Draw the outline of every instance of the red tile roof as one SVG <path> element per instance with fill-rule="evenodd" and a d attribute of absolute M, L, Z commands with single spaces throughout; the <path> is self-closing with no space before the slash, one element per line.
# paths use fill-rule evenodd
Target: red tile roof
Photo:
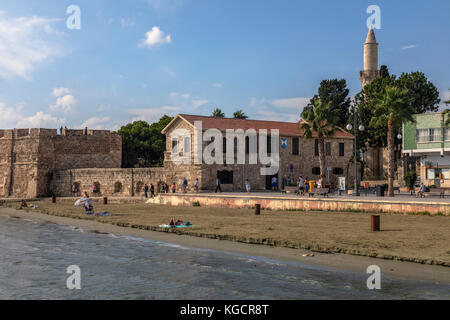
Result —
<path fill-rule="evenodd" d="M 193 125 L 195 121 L 201 121 L 203 130 L 204 129 L 216 128 L 222 131 L 229 129 L 241 129 L 245 130 L 252 129 L 258 130 L 263 129 L 271 130 L 272 129 L 278 129 L 281 136 L 301 136 L 304 130 L 300 129 L 300 122 L 284 122 L 276 121 L 254 120 L 248 120 L 229 118 L 219 118 L 204 116 L 182 114 L 178 115 Z M 334 132 L 334 137 L 339 138 L 353 138 L 353 135 L 339 128 Z"/>

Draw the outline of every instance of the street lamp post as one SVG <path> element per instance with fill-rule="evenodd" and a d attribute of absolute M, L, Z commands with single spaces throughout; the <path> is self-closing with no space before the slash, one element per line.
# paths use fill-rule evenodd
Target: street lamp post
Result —
<path fill-rule="evenodd" d="M 354 129 L 354 134 L 355 138 L 354 147 L 354 160 L 355 168 L 354 183 L 355 187 L 354 192 L 354 196 L 360 196 L 359 189 L 358 181 L 357 154 L 357 125 L 356 118 L 355 116 L 354 123 L 354 127 L 350 124 L 349 123 L 346 127 L 348 131 L 351 131 L 353 127 Z M 358 128 L 359 132 L 360 130 L 361 132 L 365 130 L 365 126 L 361 125 Z"/>

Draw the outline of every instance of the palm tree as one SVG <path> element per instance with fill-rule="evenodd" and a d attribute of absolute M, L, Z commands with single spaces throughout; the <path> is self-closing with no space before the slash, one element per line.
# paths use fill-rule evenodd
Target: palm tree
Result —
<path fill-rule="evenodd" d="M 240 109 L 235 112 L 234 111 L 233 118 L 238 119 L 244 119 L 244 120 L 248 118 L 247 114 L 246 116 L 242 109 Z"/>
<path fill-rule="evenodd" d="M 444 125 L 446 126 L 450 126 L 450 109 L 446 109 L 443 113 L 443 116 L 448 115 Z M 448 105 L 450 104 L 450 99 L 449 100 L 444 102 L 447 106 Z"/>
<path fill-rule="evenodd" d="M 393 184 L 395 171 L 395 132 L 397 132 L 402 125 L 403 122 L 414 122 L 413 113 L 414 115 L 414 107 L 410 106 L 407 98 L 408 90 L 393 86 L 387 86 L 384 91 L 377 96 L 375 103 L 375 116 L 372 118 L 371 123 L 375 127 L 383 127 L 387 124 L 388 129 L 387 134 L 387 145 L 389 157 L 388 170 L 388 196 L 393 198 L 394 194 Z"/>
<path fill-rule="evenodd" d="M 304 129 L 303 136 L 304 139 L 309 139 L 313 137 L 313 134 L 317 134 L 319 151 L 320 177 L 324 180 L 326 169 L 325 146 L 325 137 L 331 137 L 334 133 L 336 125 L 338 119 L 336 110 L 331 109 L 331 103 L 323 104 L 319 98 L 314 98 L 310 107 L 302 112 L 302 116 L 303 120 L 299 128 Z"/>
<path fill-rule="evenodd" d="M 212 117 L 219 118 L 224 118 L 225 116 L 225 115 L 220 108 L 217 108 L 213 111 L 212 116 Z"/>

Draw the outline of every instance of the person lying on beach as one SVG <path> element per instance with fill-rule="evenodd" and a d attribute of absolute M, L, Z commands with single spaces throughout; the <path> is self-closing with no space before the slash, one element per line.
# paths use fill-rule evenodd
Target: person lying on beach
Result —
<path fill-rule="evenodd" d="M 27 207 L 27 204 L 25 200 L 23 198 L 21 201 L 20 207 L 17 209 L 21 210 L 25 207 Z"/>
<path fill-rule="evenodd" d="M 184 224 L 185 223 L 181 220 L 177 220 L 175 223 L 176 226 L 179 226 Z"/>

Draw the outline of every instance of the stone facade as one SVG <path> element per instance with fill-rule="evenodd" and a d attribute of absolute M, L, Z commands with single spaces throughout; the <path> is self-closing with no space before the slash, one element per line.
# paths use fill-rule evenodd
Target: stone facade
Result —
<path fill-rule="evenodd" d="M 49 196 L 52 192 L 51 188 L 54 170 L 60 170 L 78 168 L 117 168 L 121 166 L 122 149 L 121 138 L 118 134 L 100 130 L 90 130 L 85 133 L 83 130 L 70 130 L 64 129 L 59 135 L 56 129 L 15 129 L 13 130 L 0 130 L 0 197 L 36 197 Z"/>
<path fill-rule="evenodd" d="M 257 121 L 224 119 L 186 115 L 178 115 L 163 131 L 166 135 L 166 150 L 164 168 L 177 167 L 171 160 L 171 151 L 175 140 L 182 157 L 185 146 L 185 139 L 188 139 L 189 148 L 193 151 L 189 160 L 189 166 L 196 169 L 199 174 L 194 177 L 199 178 L 201 190 L 214 190 L 219 172 L 227 172 L 230 179 L 229 183 L 222 181 L 222 191 L 245 191 L 245 180 L 248 179 L 251 184 L 253 190 L 265 190 L 270 189 L 271 176 L 262 175 L 260 171 L 263 166 L 261 163 L 255 164 L 249 164 L 249 154 L 245 153 L 245 164 L 227 164 L 224 157 L 223 164 L 194 164 L 194 153 L 196 149 L 194 142 L 194 120 L 202 122 L 204 131 L 210 128 L 218 129 L 226 136 L 225 128 L 230 129 L 247 129 L 251 127 L 272 129 L 277 127 L 280 131 L 279 141 L 280 151 L 279 172 L 275 175 L 281 185 L 282 181 L 296 183 L 299 176 L 307 177 L 314 180 L 320 179 L 317 170 L 319 166 L 319 158 L 316 152 L 315 138 L 305 140 L 302 138 L 298 123 Z M 339 129 L 339 135 L 325 140 L 329 151 L 326 157 L 327 166 L 332 168 L 329 175 L 330 181 L 336 187 L 338 178 L 340 176 L 346 177 L 347 182 L 353 183 L 354 175 L 354 166 L 350 162 L 353 152 L 353 136 Z M 298 141 L 298 154 L 294 154 L 294 139 Z M 205 150 L 209 142 L 202 141 L 202 150 Z M 286 144 L 286 148 L 281 147 L 283 139 Z M 185 130 L 186 134 L 180 134 L 180 129 Z M 237 163 L 236 151 L 235 147 L 234 158 Z M 291 130 L 284 130 L 287 126 Z M 193 184 L 195 178 L 190 180 Z M 326 175 L 328 181 L 328 171 Z"/>
<path fill-rule="evenodd" d="M 216 128 L 223 133 L 225 128 L 234 129 L 242 127 L 246 130 L 250 128 L 261 129 L 280 129 L 279 145 L 285 142 L 286 148 L 280 148 L 279 170 L 276 175 L 280 184 L 290 182 L 295 183 L 300 175 L 317 181 L 318 177 L 319 158 L 316 154 L 315 138 L 306 140 L 302 139 L 298 123 L 245 120 L 235 123 L 236 119 L 218 119 L 207 117 L 179 115 L 162 131 L 167 136 L 164 167 L 158 168 L 121 169 L 122 145 L 119 134 L 106 131 L 89 130 L 86 135 L 83 130 L 64 130 L 59 134 L 54 129 L 26 129 L 0 130 L 0 197 L 19 197 L 30 198 L 54 195 L 59 197 L 68 196 L 78 196 L 87 191 L 90 195 L 94 184 L 99 192 L 93 196 L 142 196 L 145 184 L 153 184 L 158 192 L 163 184 L 171 185 L 175 183 L 179 193 L 184 178 L 188 179 L 188 191 L 193 191 L 195 181 L 198 177 L 201 190 L 214 190 L 217 177 L 222 177 L 222 191 L 243 191 L 245 178 L 249 180 L 253 190 L 264 190 L 270 188 L 271 176 L 261 175 L 262 163 L 249 164 L 249 154 L 245 155 L 245 164 L 224 164 L 220 164 L 194 163 L 193 152 L 187 163 L 181 164 L 173 163 L 171 154 L 175 137 L 180 148 L 179 152 L 183 153 L 186 146 L 195 152 L 193 123 L 185 119 L 188 117 L 201 119 L 205 125 L 205 129 Z M 328 152 L 326 158 L 327 164 L 332 170 L 329 175 L 331 183 L 336 185 L 338 175 L 346 177 L 348 182 L 353 183 L 353 166 L 349 163 L 353 148 L 353 136 L 342 130 L 337 130 L 335 137 L 326 140 Z M 182 137 L 177 134 L 179 129 L 184 129 L 187 135 Z M 294 152 L 294 140 L 298 142 L 298 152 Z M 203 140 L 202 149 L 207 148 L 208 143 Z"/>

